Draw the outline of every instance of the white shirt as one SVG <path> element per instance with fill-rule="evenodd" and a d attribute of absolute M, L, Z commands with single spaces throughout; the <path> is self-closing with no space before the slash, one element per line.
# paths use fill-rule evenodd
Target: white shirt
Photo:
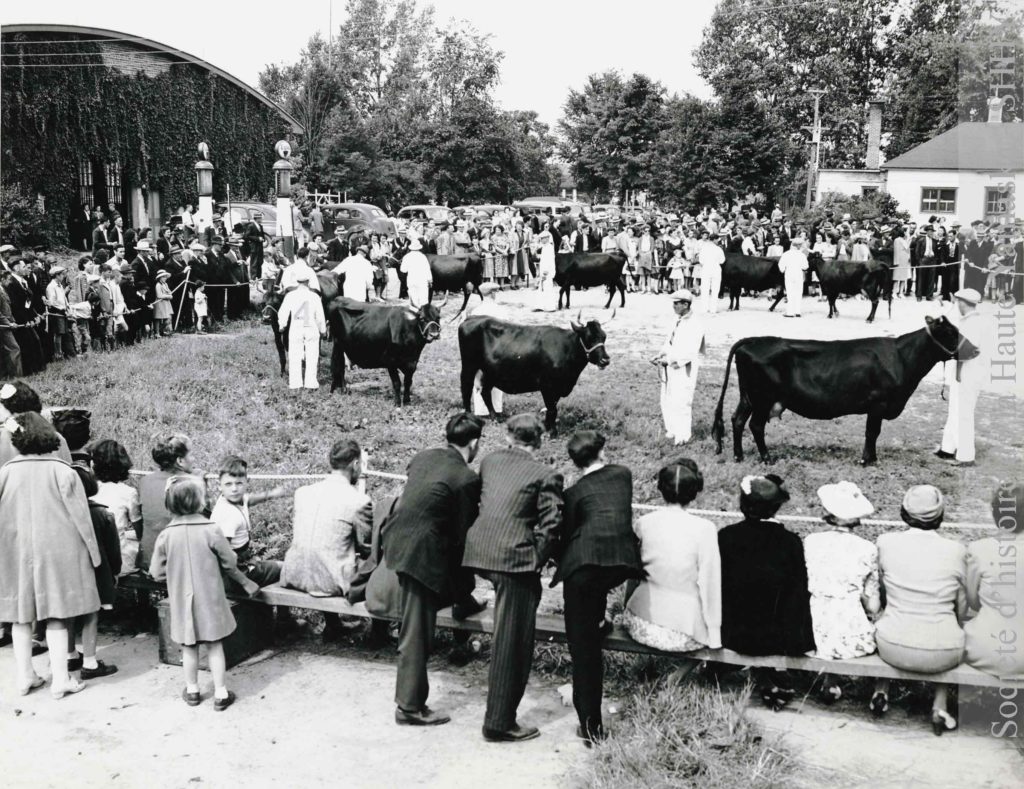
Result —
<path fill-rule="evenodd" d="M 661 350 L 669 364 L 674 362 L 681 366 L 698 362 L 698 357 L 705 345 L 705 330 L 703 322 L 691 312 L 686 316 L 679 318 Z"/>
<path fill-rule="evenodd" d="M 248 495 L 245 496 L 241 505 L 237 505 L 230 502 L 222 495 L 218 499 L 211 512 L 210 519 L 219 527 L 232 548 L 237 551 L 250 542 L 250 517 L 248 505 Z"/>
<path fill-rule="evenodd" d="M 432 274 L 428 259 L 422 252 L 414 250 L 407 253 L 402 259 L 400 270 L 407 275 L 407 286 L 412 287 L 421 287 L 430 285 L 432 281 Z"/>
<path fill-rule="evenodd" d="M 298 274 L 303 271 L 308 275 L 309 279 L 307 283 L 311 290 L 320 292 L 320 284 L 315 272 L 303 259 L 297 258 L 295 262 L 285 268 L 281 276 L 280 285 L 281 289 L 286 291 L 298 285 Z"/>
<path fill-rule="evenodd" d="M 320 295 L 308 288 L 299 287 L 287 292 L 279 309 L 278 318 L 279 327 L 282 331 L 287 326 L 290 319 L 294 320 L 296 327 L 307 329 L 315 328 L 322 334 L 326 332 L 326 323 Z"/>
<path fill-rule="evenodd" d="M 781 255 L 778 264 L 780 272 L 785 273 L 788 271 L 806 271 L 809 265 L 807 258 L 802 251 L 794 247 L 792 247 Z"/>
<path fill-rule="evenodd" d="M 119 534 L 131 531 L 134 536 L 132 524 L 142 520 L 142 515 L 139 495 L 137 489 L 125 482 L 98 482 L 98 492 L 91 498 L 94 502 L 104 505 L 109 509 L 114 517 Z"/>
<path fill-rule="evenodd" d="M 753 236 L 744 236 L 741 246 L 741 253 L 752 256 L 756 256 L 757 252 Z"/>
<path fill-rule="evenodd" d="M 333 269 L 333 273 L 340 275 L 345 274 L 345 279 L 342 291 L 344 297 L 362 301 L 367 301 L 367 291 L 373 288 L 373 268 L 369 261 L 360 255 L 356 254 L 348 257 Z"/>
<path fill-rule="evenodd" d="M 721 266 L 725 261 L 725 256 L 724 252 L 720 246 L 709 240 L 701 242 L 698 253 L 698 259 L 700 263 L 705 269 L 710 266 Z"/>
<path fill-rule="evenodd" d="M 57 310 L 66 311 L 68 307 L 68 302 L 66 293 L 63 287 L 57 279 L 52 279 L 46 287 L 46 298 L 47 304 Z"/>

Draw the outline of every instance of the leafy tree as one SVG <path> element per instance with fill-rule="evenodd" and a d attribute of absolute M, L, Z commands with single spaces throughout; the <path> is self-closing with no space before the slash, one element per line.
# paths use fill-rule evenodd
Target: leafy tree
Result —
<path fill-rule="evenodd" d="M 463 99 L 485 99 L 497 84 L 500 76 L 500 63 L 504 55 L 492 47 L 489 35 L 483 35 L 470 26 L 450 23 L 449 27 L 438 31 L 438 37 L 429 56 L 428 66 L 434 111 L 443 118 L 452 112 L 457 104 Z"/>
<path fill-rule="evenodd" d="M 616 72 L 609 71 L 599 75 L 591 74 L 581 91 L 571 90 L 563 108 L 564 115 L 557 125 L 563 138 L 558 148 L 562 158 L 570 163 L 571 169 L 581 188 L 594 194 L 612 191 L 611 176 L 607 164 L 612 152 L 602 129 L 612 114 L 623 89 L 622 77 Z"/>

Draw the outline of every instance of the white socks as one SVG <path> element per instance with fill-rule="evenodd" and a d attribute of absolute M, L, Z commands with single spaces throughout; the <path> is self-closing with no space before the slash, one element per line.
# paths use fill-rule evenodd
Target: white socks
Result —
<path fill-rule="evenodd" d="M 223 700 L 228 698 L 228 691 L 226 687 L 220 687 L 216 688 L 215 687 L 214 698 L 217 699 Z"/>
<path fill-rule="evenodd" d="M 95 656 L 91 657 L 83 657 L 83 668 L 93 670 L 98 669 L 98 665 L 97 660 Z"/>

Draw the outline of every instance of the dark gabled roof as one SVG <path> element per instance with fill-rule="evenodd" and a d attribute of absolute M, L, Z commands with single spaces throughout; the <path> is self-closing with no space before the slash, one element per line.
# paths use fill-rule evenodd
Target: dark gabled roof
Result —
<path fill-rule="evenodd" d="M 1024 170 L 1024 124 L 1012 122 L 996 123 L 975 122 L 959 124 L 955 127 L 885 163 L 882 169 L 930 169 L 1012 171 Z"/>
<path fill-rule="evenodd" d="M 253 87 L 210 63 L 182 50 L 159 43 L 150 39 L 112 30 L 74 25 L 50 24 L 12 24 L 0 26 L 0 31 L 5 35 L 47 33 L 91 37 L 100 42 L 105 38 L 172 55 L 201 67 L 236 86 L 252 96 L 281 116 L 295 133 L 303 134 L 303 128 L 298 120 Z"/>

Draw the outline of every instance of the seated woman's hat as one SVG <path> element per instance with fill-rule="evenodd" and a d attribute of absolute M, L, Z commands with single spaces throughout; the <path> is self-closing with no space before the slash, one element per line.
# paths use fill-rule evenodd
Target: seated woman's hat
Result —
<path fill-rule="evenodd" d="M 750 475 L 743 478 L 741 485 L 741 502 L 756 504 L 781 504 L 787 502 L 791 496 L 784 487 L 782 479 L 775 475 L 761 476 Z"/>
<path fill-rule="evenodd" d="M 942 493 L 937 487 L 925 484 L 912 486 L 906 493 L 902 503 L 903 510 L 912 517 L 923 522 L 935 521 L 944 514 L 944 498 Z"/>
<path fill-rule="evenodd" d="M 856 484 L 846 481 L 829 484 L 820 487 L 817 492 L 822 505 L 826 511 L 841 520 L 855 520 L 869 516 L 874 512 L 874 507 L 863 494 Z"/>

